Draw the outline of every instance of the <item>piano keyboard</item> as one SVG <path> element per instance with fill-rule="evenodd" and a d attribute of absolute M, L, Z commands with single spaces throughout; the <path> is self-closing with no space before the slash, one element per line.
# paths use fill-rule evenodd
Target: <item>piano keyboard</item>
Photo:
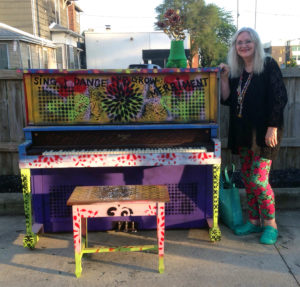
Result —
<path fill-rule="evenodd" d="M 42 154 L 46 156 L 59 155 L 79 155 L 100 154 L 128 154 L 132 153 L 137 154 L 163 153 L 196 153 L 207 152 L 207 149 L 204 147 L 199 147 L 197 148 L 193 147 L 189 147 L 181 148 L 183 147 L 179 148 L 149 148 L 137 149 L 139 148 L 131 149 L 122 149 L 108 150 L 109 149 L 98 150 L 51 150 L 43 152 Z"/>

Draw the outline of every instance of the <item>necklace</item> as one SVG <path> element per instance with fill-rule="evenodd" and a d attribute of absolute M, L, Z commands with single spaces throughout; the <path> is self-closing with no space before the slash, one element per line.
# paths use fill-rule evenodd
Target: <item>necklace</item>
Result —
<path fill-rule="evenodd" d="M 242 112 L 244 97 L 245 95 L 252 78 L 253 74 L 253 73 L 254 72 L 250 73 L 242 90 L 241 87 L 242 85 L 243 73 L 240 77 L 238 86 L 237 91 L 238 99 L 238 117 L 241 118 L 242 118 Z"/>

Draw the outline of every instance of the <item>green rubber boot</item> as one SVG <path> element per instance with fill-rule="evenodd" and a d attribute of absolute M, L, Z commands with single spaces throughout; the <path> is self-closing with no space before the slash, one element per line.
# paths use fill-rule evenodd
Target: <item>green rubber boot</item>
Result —
<path fill-rule="evenodd" d="M 237 235 L 245 235 L 253 233 L 258 233 L 262 231 L 262 227 L 253 224 L 249 221 L 248 221 L 243 225 L 239 226 L 234 229 L 234 233 Z"/>
<path fill-rule="evenodd" d="M 263 226 L 263 231 L 262 235 L 260 239 L 260 243 L 269 245 L 273 244 L 277 242 L 278 234 L 278 230 L 271 226 L 265 226 L 264 228 Z"/>

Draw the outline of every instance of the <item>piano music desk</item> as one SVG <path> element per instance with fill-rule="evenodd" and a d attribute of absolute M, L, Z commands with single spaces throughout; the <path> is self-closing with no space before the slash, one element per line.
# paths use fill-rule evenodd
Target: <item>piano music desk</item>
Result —
<path fill-rule="evenodd" d="M 81 259 L 84 253 L 98 253 L 122 251 L 131 251 L 158 250 L 159 260 L 159 272 L 164 273 L 164 244 L 165 222 L 165 202 L 169 202 L 169 196 L 167 187 L 163 185 L 128 185 L 126 186 L 88 186 L 76 187 L 67 202 L 67 205 L 72 205 L 73 219 L 73 230 L 75 258 L 75 273 L 76 277 L 80 277 L 82 272 Z M 87 219 L 97 217 L 126 216 L 132 216 L 156 216 L 157 220 L 157 245 L 124 246 L 112 247 L 97 247 L 89 248 L 88 245 Z"/>

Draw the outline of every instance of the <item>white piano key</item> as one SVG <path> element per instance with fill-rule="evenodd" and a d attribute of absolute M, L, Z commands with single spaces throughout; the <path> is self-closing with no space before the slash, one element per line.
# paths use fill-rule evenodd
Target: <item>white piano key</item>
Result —
<path fill-rule="evenodd" d="M 185 148 L 181 147 L 179 148 L 148 148 L 140 149 L 142 148 L 132 149 L 114 149 L 92 150 L 58 150 L 60 151 L 51 150 L 43 152 L 42 154 L 46 156 L 61 155 L 69 155 L 102 154 L 133 154 L 131 153 L 138 154 L 147 154 L 151 153 L 153 154 L 174 153 L 196 153 L 207 152 L 207 149 L 204 147 L 195 148 L 197 147 L 190 148 L 192 147 L 187 147 Z"/>

